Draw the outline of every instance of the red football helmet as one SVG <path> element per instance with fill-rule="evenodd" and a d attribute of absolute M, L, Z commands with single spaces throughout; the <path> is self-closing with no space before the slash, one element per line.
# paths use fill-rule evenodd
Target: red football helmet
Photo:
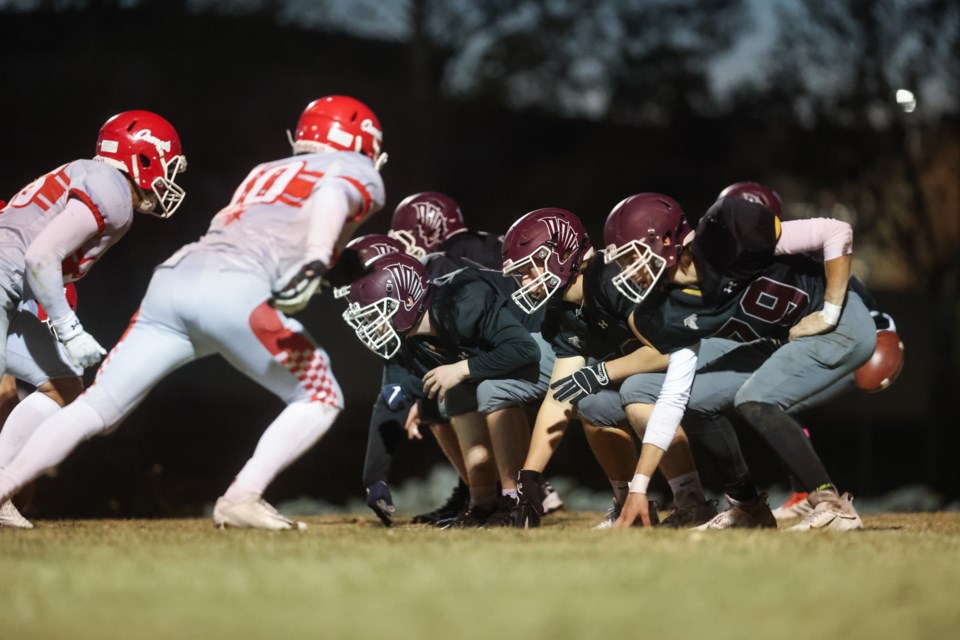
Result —
<path fill-rule="evenodd" d="M 402 242 L 406 248 L 406 252 L 418 258 L 422 258 L 428 253 L 435 251 L 438 245 L 451 236 L 466 229 L 460 208 L 456 201 L 444 194 L 435 192 L 424 192 L 410 195 L 400 203 L 394 211 L 390 230 L 387 234 Z"/>
<path fill-rule="evenodd" d="M 517 305 L 526 313 L 531 314 L 542 306 L 556 291 L 566 286 L 576 277 L 581 263 L 592 246 L 580 219 L 574 213 L 558 208 L 543 208 L 528 213 L 516 221 L 507 232 L 502 242 L 503 275 L 515 277 L 519 286 L 512 296 Z"/>
<path fill-rule="evenodd" d="M 684 245 L 692 239 L 692 230 L 678 202 L 667 196 L 656 193 L 641 193 L 627 198 L 616 205 L 607 218 L 604 229 L 605 253 L 605 263 L 617 262 L 622 270 L 613 277 L 613 283 L 622 294 L 635 303 L 641 302 L 653 288 L 666 269 L 676 264 Z"/>
<path fill-rule="evenodd" d="M 778 218 L 782 217 L 782 199 L 776 191 L 758 183 L 749 181 L 745 181 L 732 184 L 723 189 L 719 195 L 718 199 L 726 197 L 738 197 L 764 205 L 775 214 Z"/>
<path fill-rule="evenodd" d="M 378 171 L 388 158 L 381 150 L 383 136 L 381 126 L 378 119 L 371 109 L 356 99 L 345 96 L 326 96 L 313 101 L 306 108 L 300 117 L 292 143 L 294 153 L 313 153 L 325 151 L 329 149 L 361 153 L 373 160 Z"/>
<path fill-rule="evenodd" d="M 176 175 L 186 171 L 187 164 L 177 132 L 167 120 L 149 111 L 137 110 L 120 113 L 112 117 L 101 127 L 97 142 L 97 153 L 94 159 L 108 164 L 126 173 L 140 190 L 143 196 L 137 210 L 164 218 L 170 217 L 182 203 L 185 195 L 183 188 L 175 184 Z"/>
<path fill-rule="evenodd" d="M 393 253 L 377 257 L 367 265 L 373 272 L 350 285 L 347 293 L 348 309 L 341 315 L 364 345 L 387 360 L 397 353 L 402 343 L 402 335 L 411 330 L 425 313 L 432 297 L 432 288 L 425 267 L 416 259 L 404 253 Z"/>

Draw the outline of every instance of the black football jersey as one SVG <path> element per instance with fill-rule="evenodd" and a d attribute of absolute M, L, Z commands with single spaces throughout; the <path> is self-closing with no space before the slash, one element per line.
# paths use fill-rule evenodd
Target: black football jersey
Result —
<path fill-rule="evenodd" d="M 448 238 L 437 247 L 438 252 L 455 259 L 464 259 L 481 266 L 498 271 L 502 269 L 503 261 L 501 251 L 501 240 L 499 236 L 491 233 L 467 230 L 458 233 Z"/>
<path fill-rule="evenodd" d="M 669 285 L 653 293 L 633 311 L 634 323 L 641 335 L 662 352 L 669 353 L 694 344 L 703 337 L 719 337 L 747 341 L 763 338 L 786 341 L 790 328 L 805 316 L 822 307 L 825 287 L 824 269 L 822 264 L 806 256 L 775 256 L 774 252 L 779 236 L 779 222 L 772 213 L 761 205 L 737 198 L 726 198 L 715 204 L 700 220 L 692 248 L 700 285 L 699 289 L 685 289 Z"/>
<path fill-rule="evenodd" d="M 531 364 L 538 366 L 540 355 L 538 346 L 522 323 L 508 303 L 509 299 L 503 295 L 499 281 L 504 279 L 500 274 L 468 267 L 451 274 L 437 285 L 428 311 L 436 336 L 411 336 L 405 340 L 399 355 L 402 365 L 419 376 L 438 366 L 470 358 L 471 377 L 475 379 L 502 378 L 508 376 L 530 378 L 531 374 L 527 370 Z M 519 370 L 523 370 L 523 376 L 512 376 Z"/>
<path fill-rule="evenodd" d="M 558 357 L 580 356 L 602 360 L 618 357 L 633 351 L 642 345 L 635 337 L 626 322 L 632 303 L 617 291 L 611 279 L 619 268 L 616 264 L 605 265 L 602 255 L 598 254 L 588 262 L 584 270 L 583 288 L 584 300 L 582 305 L 566 302 L 559 298 L 548 302 L 541 327 L 544 339 L 550 343 Z"/>

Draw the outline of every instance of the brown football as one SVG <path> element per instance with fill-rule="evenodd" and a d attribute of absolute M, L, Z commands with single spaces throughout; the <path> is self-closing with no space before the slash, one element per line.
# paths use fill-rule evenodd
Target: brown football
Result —
<path fill-rule="evenodd" d="M 860 367 L 855 374 L 855 382 L 859 388 L 869 393 L 874 393 L 887 388 L 896 380 L 902 369 L 904 357 L 904 345 L 895 331 L 884 330 L 877 332 L 877 343 L 873 354 L 869 361 Z"/>

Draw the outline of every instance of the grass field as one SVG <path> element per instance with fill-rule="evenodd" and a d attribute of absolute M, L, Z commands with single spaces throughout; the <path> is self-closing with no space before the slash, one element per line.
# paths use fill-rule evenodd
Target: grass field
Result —
<path fill-rule="evenodd" d="M 369 517 L 313 517 L 306 532 L 216 531 L 209 520 L 79 521 L 41 522 L 35 531 L 0 530 L 0 639 L 36 638 L 385 638 L 553 638 L 953 638 L 960 637 L 960 513 L 865 517 L 866 531 L 852 534 L 812 535 L 740 531 L 713 534 L 659 530 L 591 531 L 598 514 L 560 512 L 538 530 L 439 531 L 417 527 L 382 529 Z"/>

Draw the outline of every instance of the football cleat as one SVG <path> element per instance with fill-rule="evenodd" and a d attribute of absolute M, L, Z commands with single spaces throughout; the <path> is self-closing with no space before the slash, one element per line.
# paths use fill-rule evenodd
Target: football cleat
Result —
<path fill-rule="evenodd" d="M 775 518 L 779 521 L 805 517 L 813 512 L 813 508 L 809 503 L 807 499 L 809 493 L 803 492 L 793 492 L 784 503 L 772 511 Z"/>
<path fill-rule="evenodd" d="M 283 516 L 271 505 L 261 498 L 254 496 L 248 499 L 238 502 L 232 502 L 223 497 L 219 498 L 215 505 L 213 515 L 215 525 L 219 528 L 250 528 L 274 530 L 291 530 L 295 529 L 304 530 L 308 526 L 302 522 L 295 522 Z"/>
<path fill-rule="evenodd" d="M 849 492 L 839 496 L 835 491 L 825 490 L 811 493 L 807 499 L 813 508 L 812 512 L 808 515 L 798 524 L 787 529 L 787 531 L 802 531 L 819 530 L 846 531 L 863 529 L 863 523 L 852 503 L 853 497 Z"/>
<path fill-rule="evenodd" d="M 484 527 L 488 521 L 497 511 L 497 504 L 496 502 L 488 506 L 472 505 L 468 507 L 445 525 L 439 527 L 445 529 L 478 528 Z"/>
<path fill-rule="evenodd" d="M 469 488 L 467 484 L 460 480 L 445 503 L 432 511 L 414 516 L 412 520 L 412 524 L 426 524 L 436 526 L 441 526 L 450 522 L 459 514 L 466 509 L 469 504 Z"/>
<path fill-rule="evenodd" d="M 539 527 L 544 513 L 545 488 L 541 473 L 533 471 L 521 470 L 518 475 L 518 501 L 516 527 L 525 529 Z"/>
<path fill-rule="evenodd" d="M 612 499 L 611 507 L 608 509 L 603 518 L 597 525 L 593 527 L 594 530 L 611 529 L 619 517 L 621 512 L 621 506 L 615 495 Z"/>
<path fill-rule="evenodd" d="M 557 492 L 547 480 L 543 484 L 544 497 L 542 501 L 543 515 L 547 515 L 553 513 L 562 509 L 564 505 L 562 500 Z"/>
<path fill-rule="evenodd" d="M 26 529 L 30 529 L 34 528 L 32 523 L 21 514 L 12 501 L 8 500 L 0 506 L 0 527 L 5 527 Z"/>
<path fill-rule="evenodd" d="M 503 527 L 513 527 L 516 520 L 518 505 L 518 499 L 512 496 L 505 495 L 501 495 L 496 502 L 496 509 L 487 519 L 483 526 L 488 528 Z"/>
<path fill-rule="evenodd" d="M 662 526 L 670 528 L 687 528 L 700 525 L 709 521 L 718 515 L 715 500 L 707 500 L 698 492 L 685 491 L 678 494 L 674 501 L 674 509 L 662 520 Z"/>
<path fill-rule="evenodd" d="M 741 502 L 727 496 L 730 508 L 718 514 L 712 519 L 701 525 L 692 529 L 697 531 L 714 530 L 733 528 L 777 528 L 777 523 L 767 502 L 767 496 L 764 492 L 752 500 Z"/>
<path fill-rule="evenodd" d="M 387 528 L 393 526 L 393 515 L 396 511 L 388 485 L 384 481 L 379 481 L 366 488 L 366 504 L 376 515 Z"/>

